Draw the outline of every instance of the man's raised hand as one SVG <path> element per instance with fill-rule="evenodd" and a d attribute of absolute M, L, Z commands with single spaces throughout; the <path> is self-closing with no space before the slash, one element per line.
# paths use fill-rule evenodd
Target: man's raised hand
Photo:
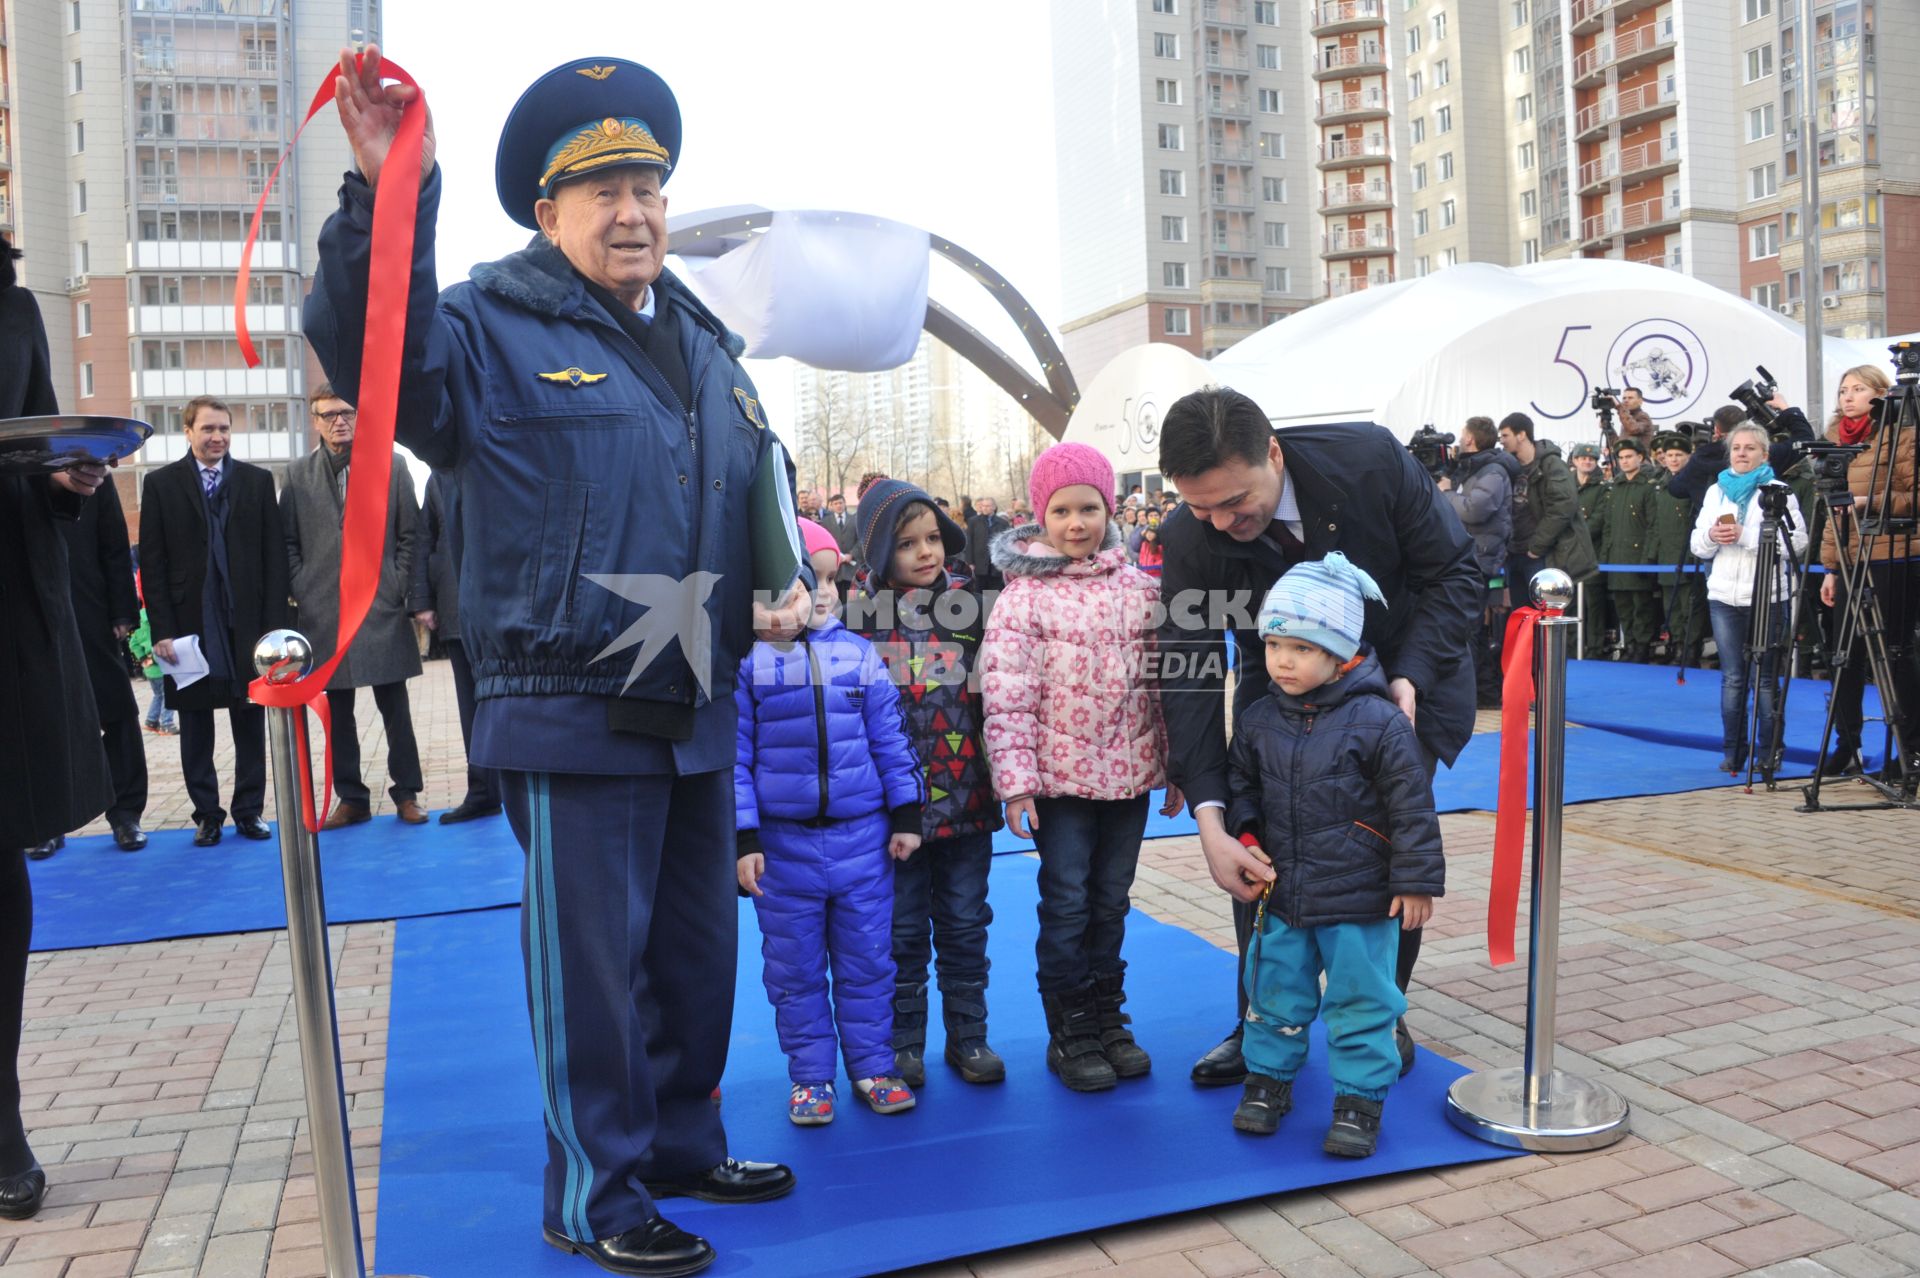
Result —
<path fill-rule="evenodd" d="M 381 82 L 381 55 L 378 45 L 369 45 L 356 67 L 356 55 L 350 48 L 342 52 L 339 74 L 335 78 L 335 96 L 340 118 L 354 155 L 356 165 L 370 187 L 376 186 L 399 125 L 404 106 L 418 97 L 418 88 L 406 85 L 386 85 Z M 423 186 L 434 168 L 436 145 L 431 112 L 425 122 L 421 159 L 421 179 Z"/>

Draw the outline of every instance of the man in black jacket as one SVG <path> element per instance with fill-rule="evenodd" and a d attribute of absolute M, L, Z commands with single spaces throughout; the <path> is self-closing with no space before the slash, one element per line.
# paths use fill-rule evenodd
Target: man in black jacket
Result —
<path fill-rule="evenodd" d="M 991 497 L 980 497 L 975 501 L 974 514 L 966 520 L 966 555 L 970 565 L 973 585 L 982 593 L 1000 590 L 1004 585 L 1004 576 L 991 560 L 991 543 L 993 538 L 1010 527 L 1008 519 L 997 514 L 997 501 Z"/>
<path fill-rule="evenodd" d="M 412 559 L 412 597 L 422 605 L 412 618 L 438 635 L 452 670 L 464 752 L 468 756 L 466 793 L 459 804 L 439 815 L 439 824 L 455 824 L 499 814 L 504 810 L 495 773 L 472 764 L 471 753 L 475 700 L 475 686 L 471 658 L 461 637 L 459 593 L 458 484 L 451 471 L 435 470 L 429 478 L 420 521 L 419 545 Z"/>
<path fill-rule="evenodd" d="M 1720 473 L 1731 465 L 1724 440 L 1730 431 L 1748 418 L 1745 409 L 1729 403 L 1713 413 L 1713 439 L 1698 445 L 1689 460 L 1665 485 L 1670 496 L 1690 500 L 1701 499 Z M 1787 431 L 1787 439 L 1775 441 L 1770 447 L 1768 461 L 1777 474 L 1783 474 L 1795 464 L 1798 446 L 1815 441 L 1816 433 L 1801 409 L 1789 406 L 1783 396 L 1777 393 L 1769 404 L 1778 414 L 1775 429 Z"/>
<path fill-rule="evenodd" d="M 1258 404 L 1231 389 L 1207 388 L 1177 400 L 1162 421 L 1159 467 L 1185 503 L 1162 523 L 1164 625 L 1160 633 L 1162 699 L 1169 740 L 1168 775 L 1192 803 L 1212 878 L 1231 894 L 1242 955 L 1251 937 L 1255 902 L 1275 872 L 1228 833 L 1224 821 L 1227 780 L 1224 643 L 1231 630 L 1237 652 L 1250 655 L 1234 690 L 1235 719 L 1267 691 L 1253 621 L 1265 592 L 1293 564 L 1339 550 L 1376 580 L 1388 602 L 1367 604 L 1364 634 L 1388 676 L 1390 695 L 1412 722 L 1428 764 L 1453 762 L 1472 734 L 1475 711 L 1470 641 L 1487 596 L 1469 537 L 1426 473 L 1389 432 L 1368 423 L 1274 428 Z M 1245 1075 L 1239 1040 L 1246 1005 L 1236 970 L 1242 1017 L 1232 1034 L 1194 1066 L 1194 1081 L 1211 1085 L 1237 1084 Z M 1402 934 L 1397 982 L 1404 990 L 1419 951 L 1420 932 Z M 1404 1063 L 1411 1063 L 1413 1045 L 1402 1024 L 1398 1037 Z"/>

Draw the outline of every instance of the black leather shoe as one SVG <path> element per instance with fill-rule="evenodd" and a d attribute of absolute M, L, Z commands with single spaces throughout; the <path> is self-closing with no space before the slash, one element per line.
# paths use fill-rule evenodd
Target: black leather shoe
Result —
<path fill-rule="evenodd" d="M 27 1171 L 8 1177 L 0 1177 L 0 1219 L 21 1220 L 32 1218 L 40 1210 L 47 1191 L 47 1182 L 43 1170 L 36 1164 Z"/>
<path fill-rule="evenodd" d="M 64 835 L 59 835 L 29 849 L 26 854 L 29 859 L 38 861 L 48 859 L 65 846 Z"/>
<path fill-rule="evenodd" d="M 136 820 L 114 825 L 112 832 L 115 843 L 121 850 L 130 852 L 141 850 L 147 846 L 148 838 Z"/>
<path fill-rule="evenodd" d="M 438 819 L 438 824 L 457 824 L 498 815 L 504 810 L 500 803 L 486 804 L 463 802 L 454 808 L 441 813 Z"/>
<path fill-rule="evenodd" d="M 705 1239 L 682 1230 L 658 1215 L 647 1223 L 611 1239 L 589 1242 L 578 1242 L 543 1228 L 544 1241 L 565 1253 L 584 1256 L 611 1273 L 659 1278 L 674 1278 L 699 1272 L 712 1263 L 717 1253 Z"/>
<path fill-rule="evenodd" d="M 273 831 L 260 815 L 255 815 L 250 817 L 236 817 L 234 823 L 237 832 L 245 838 L 264 841 L 273 837 Z"/>
<path fill-rule="evenodd" d="M 208 819 L 198 821 L 194 841 L 195 846 L 212 846 L 221 842 L 223 836 L 222 823 Z"/>
<path fill-rule="evenodd" d="M 1404 1077 L 1413 1067 L 1416 1059 L 1415 1044 L 1403 1017 L 1396 1020 L 1395 1033 L 1395 1044 L 1401 1061 L 1400 1076 Z"/>
<path fill-rule="evenodd" d="M 660 1182 L 646 1182 L 646 1190 L 656 1198 L 682 1196 L 718 1203 L 749 1203 L 770 1200 L 784 1195 L 794 1188 L 795 1178 L 791 1169 L 781 1164 L 741 1161 L 729 1157 L 719 1165 L 704 1172 Z"/>
<path fill-rule="evenodd" d="M 1192 1068 L 1190 1077 L 1195 1084 L 1203 1086 L 1221 1086 L 1238 1085 L 1246 1080 L 1247 1069 L 1242 1053 L 1243 1028 L 1237 1026 L 1231 1034 L 1202 1057 Z"/>

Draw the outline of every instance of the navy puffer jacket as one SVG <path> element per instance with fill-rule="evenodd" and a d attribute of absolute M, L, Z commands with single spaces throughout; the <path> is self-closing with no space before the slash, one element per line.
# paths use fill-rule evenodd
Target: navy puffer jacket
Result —
<path fill-rule="evenodd" d="M 768 817 L 799 821 L 821 818 L 846 819 L 887 811 L 897 832 L 919 833 L 923 772 L 905 732 L 897 693 L 886 666 L 872 645 L 832 619 L 786 647 L 757 641 L 740 665 L 735 694 L 738 713 L 735 789 L 741 855 L 760 850 L 757 839 L 746 836 Z"/>
<path fill-rule="evenodd" d="M 1230 802 L 1226 825 L 1234 835 L 1252 831 L 1277 870 L 1267 910 L 1291 926 L 1304 927 L 1385 919 L 1393 895 L 1443 895 L 1444 858 L 1431 785 L 1411 723 L 1389 697 L 1385 676 L 1371 650 L 1363 647 L 1364 661 L 1342 678 L 1313 692 L 1311 701 L 1293 697 L 1275 685 L 1237 721 L 1229 754 Z"/>

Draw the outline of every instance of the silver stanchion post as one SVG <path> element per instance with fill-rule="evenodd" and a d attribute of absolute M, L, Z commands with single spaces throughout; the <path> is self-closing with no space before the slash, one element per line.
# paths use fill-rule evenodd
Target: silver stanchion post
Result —
<path fill-rule="evenodd" d="M 1608 1146 L 1628 1134 L 1628 1105 L 1618 1093 L 1603 1084 L 1554 1068 L 1566 707 L 1566 663 L 1570 632 L 1579 622 L 1558 616 L 1539 619 L 1534 655 L 1535 713 L 1533 840 L 1527 1018 L 1524 1063 L 1520 1069 L 1483 1070 L 1457 1080 L 1449 1090 L 1446 1111 L 1454 1125 L 1490 1143 L 1542 1152 L 1567 1152 Z M 1563 608 L 1574 598 L 1574 584 L 1565 572 L 1549 569 L 1535 575 L 1530 590 L 1535 607 Z"/>
<path fill-rule="evenodd" d="M 337 1023 L 317 840 L 300 818 L 305 785 L 296 716 L 306 711 L 266 707 L 275 780 L 294 1003 L 315 1173 L 319 1221 L 327 1278 L 365 1278 L 344 1087 L 340 1067 Z M 257 673 L 277 683 L 291 683 L 311 670 L 314 655 L 307 639 L 296 631 L 281 629 L 261 637 L 253 653 Z"/>

